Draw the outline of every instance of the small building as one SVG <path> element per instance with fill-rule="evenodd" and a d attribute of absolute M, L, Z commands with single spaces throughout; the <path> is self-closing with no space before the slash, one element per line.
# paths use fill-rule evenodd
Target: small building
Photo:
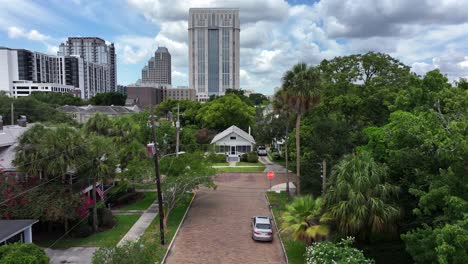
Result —
<path fill-rule="evenodd" d="M 32 243 L 32 226 L 39 221 L 37 220 L 0 220 L 0 246 L 7 244 L 18 242 L 27 243 Z"/>
<path fill-rule="evenodd" d="M 141 84 L 127 86 L 127 98 L 133 100 L 138 107 L 143 108 L 149 107 L 152 105 L 157 105 L 166 100 L 168 87 L 171 85 L 164 85 L 144 83 L 139 83 Z"/>
<path fill-rule="evenodd" d="M 167 89 L 167 99 L 182 100 L 190 100 L 195 101 L 196 99 L 196 93 L 195 89 L 192 89 L 188 87 L 178 86 L 177 88 L 173 88 Z"/>
<path fill-rule="evenodd" d="M 234 125 L 216 135 L 211 142 L 211 144 L 214 144 L 216 153 L 225 154 L 227 155 L 229 161 L 239 161 L 242 154 L 250 152 L 254 150 L 254 146 L 256 143 L 254 139 L 250 134 L 246 132 Z"/>
<path fill-rule="evenodd" d="M 139 113 L 140 111 L 139 107 L 135 105 L 133 106 L 94 106 L 90 105 L 86 106 L 70 106 L 66 105 L 56 108 L 60 111 L 69 114 L 73 119 L 79 123 L 86 123 L 88 119 L 92 117 L 96 113 L 101 113 L 106 115 L 111 118 L 122 115 L 129 114 Z"/>
<path fill-rule="evenodd" d="M 33 125 L 27 124 L 24 122 L 18 122 L 18 125 L 12 125 L 4 126 L 3 121 L 0 116 L 0 185 L 3 181 L 14 182 L 22 181 L 25 179 L 25 175 L 17 171 L 16 167 L 12 164 L 15 157 L 16 152 L 15 148 L 17 147 L 20 136 Z"/>

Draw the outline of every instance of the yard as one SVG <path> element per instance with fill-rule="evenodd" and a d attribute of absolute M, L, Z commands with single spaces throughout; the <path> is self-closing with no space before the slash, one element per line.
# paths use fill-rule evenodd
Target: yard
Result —
<path fill-rule="evenodd" d="M 74 238 L 68 237 L 60 240 L 54 244 L 54 241 L 42 241 L 35 243 L 43 247 L 49 247 L 53 244 L 53 248 L 85 247 L 110 247 L 115 246 L 139 218 L 141 215 L 114 215 L 117 219 L 117 224 L 111 229 L 94 234 L 91 235 L 85 238 Z"/>
<path fill-rule="evenodd" d="M 162 247 L 159 243 L 160 239 L 159 224 L 159 216 L 156 217 L 145 232 L 142 237 L 142 241 L 155 242 L 156 246 L 154 249 L 154 253 L 156 257 L 156 262 L 159 263 L 163 258 L 166 253 L 168 246 L 171 242 L 174 237 L 176 231 L 184 215 L 187 210 L 191 200 L 194 194 L 188 194 L 180 201 L 179 205 L 174 208 L 171 213 L 168 220 L 168 226 L 166 232 L 166 245 Z"/>
<path fill-rule="evenodd" d="M 265 166 L 259 166 L 257 167 L 230 167 L 216 168 L 216 171 L 219 172 L 240 172 L 238 173 L 245 172 L 245 173 L 252 172 L 262 172 L 265 170 Z"/>
<path fill-rule="evenodd" d="M 137 201 L 131 204 L 129 204 L 120 208 L 117 209 L 120 210 L 145 210 L 155 201 L 156 197 L 156 192 L 145 192 L 144 195 L 145 195 L 143 199 Z"/>
<path fill-rule="evenodd" d="M 303 264 L 305 261 L 304 255 L 306 246 L 303 242 L 299 241 L 293 240 L 288 233 L 282 232 L 280 234 L 284 244 L 289 263 L 294 264 Z M 281 215 L 285 208 L 287 203 L 290 201 L 286 193 L 285 192 L 279 193 L 271 192 L 267 192 L 267 194 L 277 225 L 280 231 L 282 226 Z"/>

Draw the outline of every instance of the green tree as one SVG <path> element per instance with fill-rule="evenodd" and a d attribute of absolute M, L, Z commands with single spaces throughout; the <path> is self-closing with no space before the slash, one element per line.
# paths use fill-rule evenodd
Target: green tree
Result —
<path fill-rule="evenodd" d="M 372 234 L 378 234 L 384 231 L 390 232 L 394 231 L 394 225 L 400 214 L 400 210 L 394 203 L 398 191 L 398 187 L 387 183 L 386 180 L 388 174 L 386 166 L 375 162 L 371 155 L 367 152 L 358 152 L 358 153 L 345 156 L 332 170 L 331 177 L 328 183 L 324 197 L 325 211 L 323 218 L 328 220 L 337 226 L 338 230 L 345 235 L 357 235 L 366 240 Z"/>
<path fill-rule="evenodd" d="M 34 92 L 29 95 L 39 101 L 46 103 L 52 106 L 52 107 L 56 107 L 65 105 L 69 105 L 80 106 L 85 104 L 85 103 L 81 98 L 68 93 L 45 92 L 44 92 Z"/>
<path fill-rule="evenodd" d="M 311 243 L 313 241 L 319 241 L 328 236 L 329 232 L 328 226 L 320 223 L 320 217 L 322 209 L 322 199 L 319 198 L 315 199 L 312 196 L 308 195 L 295 198 L 295 200 L 290 204 L 286 206 L 286 210 L 282 215 L 282 231 L 291 232 L 293 238 L 301 240 L 307 243 Z"/>
<path fill-rule="evenodd" d="M 154 253 L 154 249 L 159 246 L 152 242 L 147 242 L 139 240 L 138 241 L 125 243 L 124 245 L 120 246 L 100 248 L 94 253 L 92 260 L 92 264 L 138 264 L 157 263 L 157 257 Z"/>
<path fill-rule="evenodd" d="M 288 71 L 284 74 L 282 87 L 285 91 L 290 108 L 296 115 L 296 174 L 298 178 L 297 187 L 297 191 L 300 195 L 300 180 L 301 182 L 300 173 L 300 157 L 301 159 L 300 150 L 300 137 L 301 117 L 312 108 L 318 105 L 320 101 L 320 94 L 322 87 L 322 83 L 320 71 L 316 68 L 310 67 L 303 63 L 295 64 L 292 69 Z"/>
<path fill-rule="evenodd" d="M 237 96 L 233 94 L 229 94 L 227 95 L 205 103 L 202 106 L 198 112 L 197 116 L 197 120 L 202 123 L 203 127 L 220 131 L 225 129 L 233 125 L 235 125 L 242 129 L 247 130 L 249 126 L 253 125 L 255 113 L 255 109 L 244 102 Z"/>
<path fill-rule="evenodd" d="M 262 105 L 264 105 L 268 103 L 269 102 L 268 98 L 264 95 L 260 93 L 253 93 L 249 95 L 250 102 L 251 100 L 253 104 L 257 106 Z"/>
<path fill-rule="evenodd" d="M 105 93 L 99 93 L 90 99 L 90 103 L 93 105 L 103 105 L 107 106 L 114 105 L 125 105 L 125 103 L 127 96 L 121 93 L 115 92 L 107 92 Z"/>

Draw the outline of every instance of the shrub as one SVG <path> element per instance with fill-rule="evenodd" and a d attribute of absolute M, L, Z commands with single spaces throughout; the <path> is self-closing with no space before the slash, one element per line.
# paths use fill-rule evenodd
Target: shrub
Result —
<path fill-rule="evenodd" d="M 126 193 L 115 200 L 115 204 L 118 205 L 122 205 L 129 204 L 130 202 L 138 200 L 143 198 L 144 194 L 136 192 L 128 192 L 130 193 Z"/>
<path fill-rule="evenodd" d="M 226 162 L 226 156 L 223 154 L 217 154 L 213 152 L 207 156 L 207 160 L 210 162 L 215 163 L 219 163 Z"/>
<path fill-rule="evenodd" d="M 93 230 L 91 226 L 87 223 L 85 223 L 80 225 L 75 229 L 74 229 L 72 233 L 72 237 L 83 238 L 90 236 L 92 233 L 93 235 Z"/>
<path fill-rule="evenodd" d="M 115 225 L 117 221 L 110 210 L 106 208 L 98 208 L 98 219 L 99 225 L 100 227 L 111 228 Z"/>
<path fill-rule="evenodd" d="M 251 152 L 247 154 L 247 162 L 252 163 L 254 163 L 258 162 L 258 156 L 256 152 Z"/>
<path fill-rule="evenodd" d="M 240 160 L 242 162 L 248 162 L 248 155 L 249 154 L 245 153 L 241 155 Z"/>
<path fill-rule="evenodd" d="M 305 256 L 307 264 L 327 264 L 342 263 L 361 264 L 374 263 L 374 261 L 365 257 L 362 251 L 352 247 L 355 238 L 349 237 L 344 239 L 337 243 L 329 242 L 321 242 L 315 243 L 311 246 L 307 247 Z"/>
<path fill-rule="evenodd" d="M 280 160 L 281 158 L 281 157 L 280 153 L 276 152 L 273 152 L 272 155 L 273 160 Z"/>
<path fill-rule="evenodd" d="M 135 242 L 129 242 L 121 246 L 112 247 L 108 248 L 100 248 L 94 253 L 92 261 L 93 264 L 137 264 L 156 263 L 156 256 L 154 253 L 154 248 L 156 248 L 155 242 L 145 242 L 137 241 Z"/>
<path fill-rule="evenodd" d="M 16 243 L 12 244 L 5 245 L 0 247 L 0 264 L 49 264 L 49 259 L 45 253 L 44 250 L 34 244 L 30 243 Z"/>

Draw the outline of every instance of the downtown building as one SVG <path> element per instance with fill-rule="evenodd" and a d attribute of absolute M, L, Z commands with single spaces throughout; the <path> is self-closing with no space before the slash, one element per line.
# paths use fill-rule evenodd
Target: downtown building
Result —
<path fill-rule="evenodd" d="M 189 11 L 188 28 L 189 42 L 189 86 L 196 91 L 197 100 L 203 102 L 207 101 L 211 95 L 224 95 L 227 89 L 240 89 L 239 69 L 240 59 L 240 31 L 239 10 L 230 8 L 191 8 Z"/>
<path fill-rule="evenodd" d="M 112 43 L 108 45 L 105 40 L 95 37 L 69 37 L 65 43 L 61 43 L 57 55 L 62 56 L 78 56 L 88 63 L 106 65 L 109 70 L 109 85 L 103 88 L 105 92 L 115 92 L 117 88 L 116 57 L 114 44 Z"/>
<path fill-rule="evenodd" d="M 23 49 L 13 49 L 0 47 L 0 91 L 3 91 L 13 97 L 27 96 L 34 92 L 49 92 L 70 93 L 85 99 L 88 99 L 98 93 L 106 92 L 105 88 L 110 86 L 110 71 L 108 65 L 97 64 L 84 61 L 84 59 L 77 56 L 55 56 L 27 50 Z"/>
<path fill-rule="evenodd" d="M 154 56 L 149 60 L 147 65 L 142 69 L 141 79 L 141 83 L 151 83 L 163 85 L 172 84 L 171 71 L 171 55 L 166 47 L 159 47 L 156 51 Z"/>

